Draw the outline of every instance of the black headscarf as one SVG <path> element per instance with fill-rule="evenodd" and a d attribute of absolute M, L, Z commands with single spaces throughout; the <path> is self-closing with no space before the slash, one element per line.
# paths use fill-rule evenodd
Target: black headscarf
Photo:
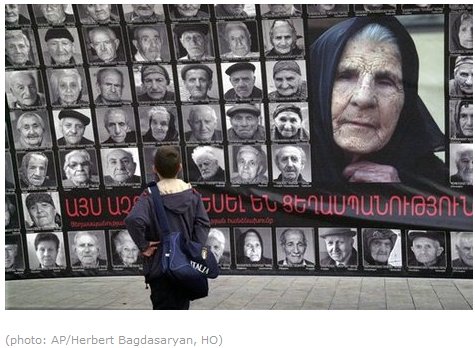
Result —
<path fill-rule="evenodd" d="M 468 138 L 468 136 L 464 135 L 464 134 L 460 126 L 460 115 L 462 107 L 467 107 L 473 104 L 469 101 L 465 100 L 463 101 L 457 101 L 455 108 L 455 113 L 454 120 L 456 132 L 455 136 L 458 138 Z"/>
<path fill-rule="evenodd" d="M 395 36 L 401 53 L 405 99 L 399 120 L 391 139 L 385 147 L 378 152 L 365 156 L 365 160 L 381 164 L 391 165 L 396 168 L 403 183 L 406 175 L 413 176 L 417 166 L 421 166 L 421 158 L 430 158 L 427 162 L 441 168 L 433 152 L 444 150 L 445 143 L 443 135 L 422 101 L 418 95 L 418 82 L 419 62 L 415 44 L 407 31 L 397 19 L 391 16 L 376 17 L 357 17 L 346 20 L 332 27 L 316 40 L 310 48 L 311 68 L 312 98 L 314 105 L 313 123 L 316 144 L 317 162 L 315 169 L 318 182 L 345 182 L 341 174 L 343 170 L 347 165 L 343 152 L 336 144 L 333 139 L 333 132 L 331 110 L 332 93 L 335 73 L 347 41 L 364 27 L 373 23 L 379 24 L 389 29 Z M 439 169 L 437 173 L 431 173 L 435 178 L 446 179 Z"/>
<path fill-rule="evenodd" d="M 459 39 L 459 33 L 460 27 L 462 23 L 462 18 L 466 21 L 472 21 L 473 19 L 472 15 L 467 12 L 463 12 L 455 19 L 452 25 L 451 31 L 452 49 L 455 50 L 466 50 L 470 48 L 464 47 L 462 46 Z"/>
<path fill-rule="evenodd" d="M 237 252 L 238 258 L 237 263 L 243 264 L 260 263 L 258 264 L 263 263 L 264 258 L 263 253 L 264 255 L 264 249 L 263 242 L 262 238 L 260 234 L 257 230 L 251 228 L 245 232 L 240 234 L 237 241 Z M 250 233 L 254 233 L 258 238 L 261 245 L 261 259 L 258 261 L 252 261 L 245 255 L 244 250 L 245 240 L 246 236 Z"/>
<path fill-rule="evenodd" d="M 169 120 L 168 125 L 169 127 L 165 137 L 161 142 L 167 142 L 178 141 L 179 135 L 175 125 L 176 124 L 175 119 L 175 115 L 172 111 L 168 111 L 169 116 Z M 152 118 L 153 117 L 150 117 L 149 122 L 149 128 L 147 132 L 143 135 L 143 141 L 146 142 L 158 142 L 158 140 L 154 138 L 151 126 Z"/>

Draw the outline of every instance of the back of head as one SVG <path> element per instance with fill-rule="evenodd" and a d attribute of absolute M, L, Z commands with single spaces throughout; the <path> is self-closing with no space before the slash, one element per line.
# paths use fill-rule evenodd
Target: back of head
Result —
<path fill-rule="evenodd" d="M 181 156 L 179 151 L 176 147 L 172 146 L 160 146 L 157 151 L 155 155 L 154 162 L 154 166 L 156 171 L 161 177 L 166 178 L 175 178 L 181 166 Z"/>

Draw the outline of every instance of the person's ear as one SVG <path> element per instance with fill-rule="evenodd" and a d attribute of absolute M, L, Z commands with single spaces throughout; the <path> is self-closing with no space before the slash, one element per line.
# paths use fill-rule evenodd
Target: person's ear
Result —
<path fill-rule="evenodd" d="M 137 50 L 138 52 L 139 50 L 139 48 L 138 41 L 134 39 L 133 38 L 132 42 L 134 46 Z"/>
<path fill-rule="evenodd" d="M 120 40 L 119 39 L 115 39 L 114 41 L 116 48 L 117 49 L 120 43 Z"/>
<path fill-rule="evenodd" d="M 444 250 L 444 248 L 442 247 L 438 247 L 437 252 L 437 257 L 441 255 Z"/>

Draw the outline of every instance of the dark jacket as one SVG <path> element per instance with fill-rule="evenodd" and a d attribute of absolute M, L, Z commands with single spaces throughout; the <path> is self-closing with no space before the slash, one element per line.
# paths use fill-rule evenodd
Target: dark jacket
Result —
<path fill-rule="evenodd" d="M 465 263 L 462 259 L 458 258 L 454 260 L 452 260 L 452 267 L 455 268 L 468 268 L 472 269 L 474 267 Z"/>
<path fill-rule="evenodd" d="M 126 136 L 123 142 L 119 143 L 121 144 L 128 143 L 135 143 L 137 142 L 136 133 L 135 131 L 129 131 Z M 120 144 L 116 142 L 115 142 L 110 136 L 106 141 L 103 142 L 103 144 Z"/>
<path fill-rule="evenodd" d="M 175 96 L 174 92 L 168 91 L 167 91 L 162 99 L 159 99 L 159 100 L 151 98 L 149 95 L 145 93 L 137 97 L 138 102 L 158 102 L 171 101 L 175 101 Z"/>
<path fill-rule="evenodd" d="M 114 180 L 110 175 L 106 175 L 105 177 L 104 175 L 104 184 L 107 185 L 111 185 L 115 186 L 129 184 L 133 184 L 140 183 L 141 181 L 141 177 L 136 175 L 134 175 L 125 181 L 120 183 Z"/>
<path fill-rule="evenodd" d="M 303 177 L 300 173 L 296 181 L 290 181 L 284 180 L 282 174 L 279 174 L 278 178 L 274 180 L 274 183 L 292 184 L 303 184 L 308 183 Z"/>
<path fill-rule="evenodd" d="M 348 261 L 346 266 L 357 266 L 358 264 L 358 253 L 356 249 L 354 247 L 352 250 L 352 253 Z M 320 261 L 320 265 L 323 266 L 336 266 L 336 261 L 332 259 L 328 254 L 325 258 Z"/>
<path fill-rule="evenodd" d="M 177 142 L 179 139 L 179 135 L 177 131 L 173 125 L 173 131 L 171 126 L 169 129 L 165 137 L 161 142 Z M 159 142 L 158 140 L 153 137 L 152 129 L 150 127 L 149 129 L 142 138 L 142 139 L 144 143 L 148 142 L 152 142 L 154 143 Z"/>
<path fill-rule="evenodd" d="M 78 144 L 72 145 L 67 144 L 64 138 L 65 137 L 62 137 L 57 140 L 58 146 L 70 146 L 83 145 L 87 145 L 94 144 L 94 142 L 84 137 L 81 140 Z"/>
<path fill-rule="evenodd" d="M 215 175 L 209 178 L 205 179 L 200 176 L 197 181 L 200 182 L 224 182 L 225 180 L 225 171 L 220 167 L 219 167 Z"/>
<path fill-rule="evenodd" d="M 300 56 L 304 55 L 304 50 L 298 47 L 294 47 L 292 50 L 287 53 L 283 54 L 276 51 L 275 48 L 273 48 L 267 52 L 265 54 L 266 57 L 287 57 Z"/>
<path fill-rule="evenodd" d="M 220 143 L 223 139 L 223 136 L 222 131 L 218 130 L 215 130 L 210 140 L 211 142 L 216 141 L 220 141 Z M 185 132 L 185 140 L 188 142 L 198 142 L 196 143 L 203 142 L 209 142 L 207 141 L 201 141 L 194 139 L 192 131 L 189 131 Z"/>
<path fill-rule="evenodd" d="M 216 18 L 217 17 L 246 17 L 249 15 L 244 11 L 242 11 L 238 14 L 229 14 L 226 10 L 223 4 L 217 4 L 214 9 Z"/>
<path fill-rule="evenodd" d="M 230 89 L 224 94 L 224 98 L 227 100 L 243 100 L 258 99 L 262 99 L 262 90 L 255 86 L 254 86 L 251 93 L 249 97 L 242 98 L 238 96 L 234 89 L 235 88 Z"/>

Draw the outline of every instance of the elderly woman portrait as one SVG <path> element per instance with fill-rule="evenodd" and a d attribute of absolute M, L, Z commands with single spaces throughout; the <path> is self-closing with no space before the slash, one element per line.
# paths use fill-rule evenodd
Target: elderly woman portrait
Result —
<path fill-rule="evenodd" d="M 61 227 L 61 217 L 57 210 L 51 194 L 46 192 L 42 192 L 40 193 L 31 193 L 26 196 L 25 202 L 26 210 L 29 214 L 31 221 L 29 228 L 42 229 L 57 229 Z"/>
<path fill-rule="evenodd" d="M 451 159 L 450 170 L 451 173 L 450 178 L 450 184 L 464 184 L 473 185 L 473 144 L 450 144 L 450 151 Z"/>
<path fill-rule="evenodd" d="M 450 30 L 450 45 L 451 51 L 464 50 L 473 50 L 473 14 L 468 12 L 464 12 L 459 14 L 453 13 L 449 14 L 451 19 L 456 16 L 452 23 Z"/>
<path fill-rule="evenodd" d="M 265 152 L 261 146 L 244 145 L 240 147 L 232 147 L 230 151 L 236 154 L 233 156 L 235 172 L 231 174 L 231 182 L 234 184 L 265 184 L 268 182 L 267 169 L 267 157 Z"/>
<path fill-rule="evenodd" d="M 396 245 L 398 235 L 390 229 L 374 228 L 363 228 L 362 231 L 363 235 L 364 265 L 375 266 L 395 266 L 388 263 L 392 252 Z"/>
<path fill-rule="evenodd" d="M 274 141 L 309 141 L 309 135 L 307 131 L 304 127 L 304 121 L 301 108 L 299 106 L 292 104 L 278 104 L 272 114 L 274 124 L 271 128 L 271 139 Z"/>
<path fill-rule="evenodd" d="M 130 236 L 129 232 L 126 230 L 120 230 L 113 233 L 111 237 L 112 244 L 113 248 L 112 252 L 113 254 L 112 261 L 114 266 L 137 267 L 142 264 L 142 262 L 139 249 Z"/>
<path fill-rule="evenodd" d="M 28 10 L 26 5 L 14 4 L 5 4 L 5 27 L 12 27 L 22 25 L 28 25 L 32 23 L 28 17 Z"/>
<path fill-rule="evenodd" d="M 57 185 L 52 163 L 53 161 L 51 151 L 48 155 L 42 152 L 27 152 L 21 159 L 21 164 L 19 170 L 20 183 L 22 187 L 30 189 L 37 189 L 55 186 Z M 48 157 L 51 157 L 51 163 L 50 161 Z"/>
<path fill-rule="evenodd" d="M 197 146 L 191 153 L 191 157 L 199 172 L 199 177 L 195 180 L 191 177 L 193 173 L 190 173 L 190 180 L 199 182 L 225 182 L 224 159 L 224 153 L 222 148 L 211 146 Z"/>
<path fill-rule="evenodd" d="M 162 106 L 154 106 L 147 111 L 145 115 L 146 122 L 141 123 L 147 125 L 146 131 L 142 138 L 144 143 L 169 142 L 177 142 L 179 139 L 179 134 L 177 128 L 176 117 L 174 113 L 168 109 Z"/>
<path fill-rule="evenodd" d="M 5 66 L 9 67 L 13 66 L 18 67 L 30 66 L 35 64 L 32 56 L 30 38 L 21 30 L 10 30 L 5 32 Z"/>
<path fill-rule="evenodd" d="M 314 89 L 313 98 L 316 107 L 313 125 L 316 130 L 316 147 L 319 157 L 314 169 L 318 181 L 373 183 L 411 183 L 430 180 L 443 183 L 446 177 L 446 166 L 434 153 L 445 149 L 444 136 L 417 93 L 418 81 L 418 56 L 413 40 L 407 31 L 394 16 L 380 17 L 356 17 L 339 23 L 328 30 L 315 41 L 310 50 L 313 83 L 326 88 Z"/>
<path fill-rule="evenodd" d="M 11 271 L 20 270 L 24 268 L 24 264 L 23 257 L 21 237 L 20 234 L 16 234 L 12 235 L 5 235 L 5 271 Z"/>
<path fill-rule="evenodd" d="M 93 160 L 88 150 L 78 149 L 80 150 L 73 150 L 67 153 L 64 157 L 63 171 L 64 173 L 63 178 L 65 177 L 62 182 L 63 187 L 68 188 L 87 188 L 91 186 L 96 186 L 99 184 L 97 175 L 93 175 Z"/>
<path fill-rule="evenodd" d="M 49 128 L 49 124 L 45 122 L 45 119 L 36 112 L 25 112 L 19 116 L 16 125 L 16 133 L 14 133 L 15 145 L 15 149 L 29 149 L 47 147 L 51 147 L 51 142 Z"/>
<path fill-rule="evenodd" d="M 57 106 L 74 106 L 89 103 L 87 89 L 85 81 L 77 69 L 59 69 L 51 71 L 50 80 L 52 105 Z"/>
<path fill-rule="evenodd" d="M 259 58 L 259 46 L 253 43 L 253 38 L 257 43 L 257 37 L 256 22 L 225 22 L 218 24 L 218 31 L 220 35 L 220 50 L 222 59 Z"/>
<path fill-rule="evenodd" d="M 296 25 L 302 32 L 302 20 L 278 19 L 271 22 L 267 21 L 263 23 L 267 28 L 270 23 L 269 34 L 268 49 L 266 53 L 265 52 L 266 57 L 287 57 L 302 56 L 304 53 L 302 36 L 297 33 Z"/>
<path fill-rule="evenodd" d="M 265 256 L 264 255 L 272 252 L 265 252 L 264 247 L 263 239 L 260 232 L 257 229 L 251 228 L 246 231 L 241 233 L 237 238 L 236 243 L 236 251 L 237 255 L 236 262 L 238 264 L 263 265 L 268 264 L 272 264 L 272 259 Z M 270 243 L 267 245 L 271 245 Z"/>
<path fill-rule="evenodd" d="M 215 257 L 219 265 L 229 265 L 231 261 L 230 260 L 229 244 L 226 249 L 227 242 L 226 244 L 226 238 L 224 233 L 220 229 L 212 228 L 209 231 L 206 243 L 206 246 L 208 246 Z M 227 232 L 228 237 L 230 232 Z"/>
<path fill-rule="evenodd" d="M 5 195 L 5 230 L 8 230 L 17 229 L 19 226 L 18 214 L 18 210 L 16 205 L 15 196 L 11 195 Z"/>
<path fill-rule="evenodd" d="M 452 138 L 460 139 L 473 138 L 473 104 L 471 101 L 465 100 L 464 101 L 456 100 L 453 104 L 451 100 L 451 112 L 452 118 L 451 122 L 452 132 Z"/>

